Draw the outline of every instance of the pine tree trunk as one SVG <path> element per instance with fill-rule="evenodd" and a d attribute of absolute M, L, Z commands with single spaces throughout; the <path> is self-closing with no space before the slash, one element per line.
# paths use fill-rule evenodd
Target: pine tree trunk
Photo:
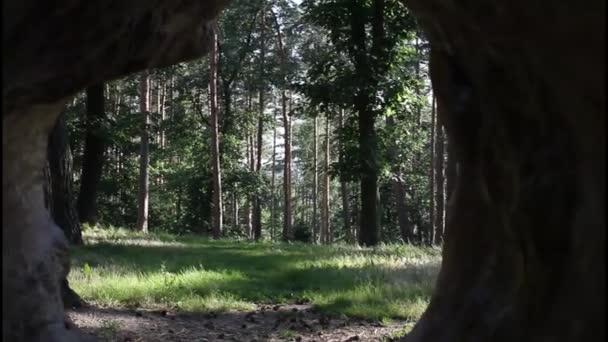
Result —
<path fill-rule="evenodd" d="M 330 123 L 329 114 L 327 114 L 326 121 L 325 130 L 324 153 L 323 180 L 322 214 L 322 243 L 327 244 L 332 243 L 332 239 L 330 229 L 330 179 L 329 171 L 330 155 Z"/>
<path fill-rule="evenodd" d="M 352 243 L 354 240 L 351 224 L 350 199 L 350 191 L 348 182 L 341 177 L 340 181 L 340 185 L 342 201 L 343 228 L 346 243 Z M 342 130 L 344 125 L 344 109 L 340 108 L 338 120 L 339 129 Z M 339 159 L 341 166 L 344 162 L 343 149 L 340 149 Z"/>
<path fill-rule="evenodd" d="M 453 144 L 448 137 L 447 146 L 447 153 L 446 180 L 446 195 L 447 199 L 446 212 L 446 227 L 447 229 L 448 216 L 449 218 L 451 207 L 451 200 L 455 185 L 458 171 L 458 166 L 454 151 Z M 448 232 L 444 231 L 444 235 Z M 441 107 L 437 108 L 441 110 Z"/>
<path fill-rule="evenodd" d="M 219 114 L 217 90 L 218 79 L 217 74 L 218 64 L 217 33 L 214 32 L 210 55 L 209 82 L 210 109 L 211 143 L 213 190 L 212 229 L 212 234 L 214 239 L 219 239 L 223 232 L 223 218 L 222 195 L 222 187 L 219 142 Z"/>
<path fill-rule="evenodd" d="M 237 194 L 237 190 L 233 191 L 233 228 L 236 232 L 240 230 L 239 219 L 239 199 Z"/>
<path fill-rule="evenodd" d="M 104 160 L 105 140 L 102 128 L 102 122 L 105 118 L 104 107 L 104 84 L 97 84 L 86 89 L 86 128 L 82 167 L 80 188 L 78 196 L 77 205 L 78 215 L 80 222 L 92 224 L 97 223 L 97 211 L 96 202 L 99 184 L 101 179 Z"/>
<path fill-rule="evenodd" d="M 291 199 L 292 201 L 291 186 L 291 122 L 287 108 L 287 98 L 285 93 L 285 89 L 282 89 L 281 99 L 283 116 L 284 130 L 284 143 L 285 147 L 284 170 L 284 209 L 283 232 L 282 237 L 284 241 L 289 241 L 293 239 L 292 222 L 292 206 Z"/>
<path fill-rule="evenodd" d="M 313 204 L 312 221 L 313 243 L 319 243 L 319 238 L 318 213 L 318 162 L 317 158 L 318 154 L 318 119 L 316 115 L 315 115 L 313 123 L 313 188 L 313 194 L 312 198 Z"/>
<path fill-rule="evenodd" d="M 434 225 L 435 229 L 433 242 L 436 244 L 441 244 L 443 240 L 444 224 L 444 176 L 443 172 L 444 156 L 444 147 L 443 128 L 439 120 L 435 119 L 435 151 L 434 155 L 435 161 L 435 203 L 436 207 L 435 220 L 436 221 Z M 433 101 L 436 107 L 437 102 Z"/>
<path fill-rule="evenodd" d="M 431 151 L 430 168 L 430 211 L 430 217 L 429 228 L 426 233 L 426 237 L 422 237 L 422 239 L 426 238 L 426 243 L 431 245 L 434 240 L 433 235 L 436 229 L 435 224 L 436 224 L 435 215 L 435 206 L 436 208 L 435 199 L 435 134 L 436 122 L 435 101 L 435 96 L 432 97 L 431 114 L 431 140 L 430 147 Z"/>
<path fill-rule="evenodd" d="M 273 137 L 272 156 L 271 192 L 271 228 L 271 239 L 273 242 L 275 238 L 276 212 L 276 191 L 275 187 L 276 173 L 275 171 L 276 167 L 276 144 L 277 128 L 276 117 L 277 116 L 273 115 Z"/>
<path fill-rule="evenodd" d="M 265 80 L 264 76 L 265 74 L 265 56 L 266 52 L 265 39 L 265 10 L 262 9 L 261 21 L 260 54 L 260 78 L 261 82 L 259 90 L 259 114 L 257 128 L 257 149 L 256 172 L 260 175 L 262 171 L 261 169 L 263 140 L 264 120 L 263 120 L 265 105 L 265 88 L 263 83 Z M 253 237 L 256 242 L 261 239 L 262 228 L 261 217 L 261 199 L 259 195 L 255 195 L 253 203 Z"/>
<path fill-rule="evenodd" d="M 395 201 L 399 229 L 401 238 L 404 243 L 408 243 L 412 241 L 412 235 L 408 212 L 405 200 L 406 193 L 401 174 L 397 175 L 397 179 L 393 180 L 393 190 Z"/>
<path fill-rule="evenodd" d="M 246 235 L 248 239 L 253 239 L 253 207 L 254 195 L 247 195 L 245 210 L 244 211 L 245 215 L 246 227 Z M 249 134 L 248 141 L 248 152 L 247 150 L 249 168 L 250 172 L 255 172 L 254 151 L 254 147 L 253 134 Z"/>
<path fill-rule="evenodd" d="M 150 78 L 149 73 L 146 69 L 141 76 L 140 85 L 140 109 L 142 117 L 141 125 L 140 162 L 139 187 L 138 192 L 138 211 L 136 229 L 144 233 L 148 233 L 148 216 L 149 194 L 149 121 L 150 99 Z"/>

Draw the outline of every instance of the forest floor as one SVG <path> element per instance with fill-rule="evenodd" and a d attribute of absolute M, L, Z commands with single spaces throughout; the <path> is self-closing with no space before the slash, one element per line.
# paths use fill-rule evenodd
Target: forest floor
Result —
<path fill-rule="evenodd" d="M 69 318 L 79 327 L 103 341 L 329 341 L 389 341 L 406 333 L 426 308 L 440 261 L 440 251 L 436 249 L 397 245 L 387 245 L 375 248 L 362 248 L 340 244 L 329 246 L 226 240 L 214 241 L 195 236 L 175 236 L 163 234 L 142 235 L 119 229 L 88 229 L 84 231 L 85 245 L 74 249 L 70 284 L 89 305 L 68 311 Z"/>

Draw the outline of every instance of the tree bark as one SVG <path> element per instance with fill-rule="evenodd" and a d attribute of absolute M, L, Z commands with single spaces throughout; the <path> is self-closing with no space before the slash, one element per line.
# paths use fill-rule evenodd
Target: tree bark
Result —
<path fill-rule="evenodd" d="M 223 217 L 222 194 L 222 185 L 219 144 L 219 114 L 217 90 L 218 78 L 217 74 L 218 66 L 218 42 L 217 31 L 213 33 L 213 42 L 210 54 L 209 81 L 210 111 L 211 141 L 212 172 L 213 182 L 213 201 L 212 224 L 212 234 L 214 239 L 219 239 L 223 233 Z"/>
<path fill-rule="evenodd" d="M 446 178 L 446 195 L 447 199 L 446 212 L 446 221 L 447 223 L 447 218 L 450 214 L 451 206 L 450 204 L 454 190 L 455 182 L 456 182 L 458 165 L 457 162 L 454 149 L 453 142 L 447 140 L 447 155 Z M 438 110 L 441 110 L 441 107 L 438 107 Z"/>
<path fill-rule="evenodd" d="M 291 107 L 288 114 L 287 105 L 287 98 L 286 94 L 287 82 L 287 56 L 283 42 L 283 37 L 277 16 L 271 8 L 270 12 L 273 18 L 280 60 L 281 74 L 281 105 L 284 128 L 284 144 L 285 148 L 284 155 L 284 179 L 283 183 L 284 191 L 283 222 L 282 241 L 289 241 L 293 239 L 292 222 L 292 185 L 291 177 L 292 173 L 291 168 L 292 153 L 291 138 Z"/>
<path fill-rule="evenodd" d="M 253 210 L 254 196 L 250 194 L 247 194 L 245 210 L 244 209 L 245 216 L 246 234 L 248 239 L 253 239 Z M 251 173 L 255 172 L 254 144 L 253 134 L 249 134 L 248 139 L 248 152 L 247 150 L 249 169 Z"/>
<path fill-rule="evenodd" d="M 330 222 L 330 175 L 329 171 L 330 157 L 330 123 L 329 112 L 326 117 L 324 151 L 323 180 L 322 210 L 321 237 L 322 243 L 327 244 L 331 243 L 332 241 Z"/>
<path fill-rule="evenodd" d="M 313 194 L 312 198 L 313 204 L 312 223 L 313 243 L 319 243 L 319 238 L 318 213 L 318 162 L 317 158 L 318 154 L 318 118 L 315 114 L 313 121 Z"/>
<path fill-rule="evenodd" d="M 266 52 L 265 39 L 265 18 L 266 18 L 264 5 L 261 12 L 261 20 L 260 24 L 261 28 L 260 46 L 260 76 L 259 99 L 259 114 L 257 128 L 257 150 L 256 171 L 260 176 L 262 171 L 261 169 L 263 145 L 264 118 L 265 100 L 265 88 L 264 84 L 265 80 L 265 56 Z M 255 195 L 253 203 L 253 237 L 256 242 L 261 239 L 262 230 L 261 215 L 261 199 L 259 195 Z"/>
<path fill-rule="evenodd" d="M 354 45 L 350 53 L 354 59 L 356 79 L 358 88 L 354 100 L 354 107 L 358 114 L 361 185 L 361 204 L 359 244 L 367 246 L 373 246 L 379 243 L 380 233 L 379 197 L 378 180 L 379 173 L 378 160 L 378 145 L 375 127 L 375 121 L 376 113 L 372 105 L 370 90 L 375 89 L 377 82 L 375 73 L 383 70 L 382 62 L 385 58 L 383 50 L 384 30 L 384 0 L 373 0 L 372 37 L 371 52 L 366 46 L 366 18 L 367 14 L 361 3 L 354 1 L 350 2 L 351 18 L 351 37 Z"/>
<path fill-rule="evenodd" d="M 273 242 L 275 238 L 276 214 L 276 194 L 275 187 L 276 171 L 275 173 L 276 165 L 276 146 L 277 128 L 276 117 L 277 116 L 273 115 L 273 135 L 272 158 L 271 191 L 271 235 L 271 239 Z"/>
<path fill-rule="evenodd" d="M 440 120 L 435 120 L 435 148 L 434 159 L 435 167 L 434 165 L 435 173 L 435 202 L 436 210 L 435 214 L 434 235 L 433 243 L 437 244 L 441 244 L 443 240 L 444 226 L 444 168 L 444 147 L 443 128 L 439 121 Z M 436 101 L 432 101 L 435 106 L 435 112 L 437 112 L 438 105 Z"/>
<path fill-rule="evenodd" d="M 65 114 L 61 114 L 49 136 L 48 149 L 47 155 L 48 161 L 48 179 L 51 185 L 47 188 L 51 194 L 47 195 L 48 203 L 48 207 L 55 222 L 63 231 L 69 242 L 74 245 L 79 245 L 83 243 L 80 224 L 74 202 L 72 171 L 72 157 L 68 139 L 68 133 L 65 118 Z"/>
<path fill-rule="evenodd" d="M 284 208 L 283 233 L 282 235 L 283 241 L 289 241 L 293 239 L 292 222 L 292 204 L 291 171 L 291 161 L 292 157 L 291 146 L 291 122 L 290 113 L 287 112 L 287 98 L 285 93 L 285 89 L 282 89 L 281 94 L 282 110 L 283 114 L 284 134 L 285 155 L 284 162 L 284 182 L 283 180 L 284 188 Z"/>
<path fill-rule="evenodd" d="M 345 239 L 347 243 L 352 243 L 354 240 L 351 225 L 350 198 L 350 191 L 348 182 L 342 176 L 340 180 L 340 185 L 342 201 L 343 230 L 345 235 Z M 344 125 L 344 109 L 340 108 L 338 120 L 338 126 L 341 131 Z M 343 149 L 340 149 L 339 157 L 339 161 L 342 166 L 344 163 Z"/>
<path fill-rule="evenodd" d="M 77 203 L 78 215 L 80 222 L 91 224 L 97 224 L 97 208 L 96 203 L 99 184 L 102 176 L 104 159 L 105 143 L 103 128 L 103 120 L 105 119 L 104 106 L 104 83 L 87 88 L 86 93 L 86 128 L 80 186 Z"/>
<path fill-rule="evenodd" d="M 435 130 L 436 126 L 435 97 L 434 94 L 432 98 L 431 113 L 431 126 L 430 147 L 431 151 L 430 166 L 429 180 L 430 188 L 430 218 L 429 227 L 426 231 L 426 234 L 422 234 L 421 239 L 425 239 L 427 244 L 432 244 L 433 240 L 434 240 L 433 235 L 436 229 L 435 228 L 436 221 L 435 218 L 435 211 L 436 207 L 435 200 Z"/>
<path fill-rule="evenodd" d="M 150 99 L 150 78 L 149 71 L 145 70 L 142 74 L 140 80 L 140 109 L 142 117 L 140 132 L 141 136 L 140 151 L 140 168 L 138 194 L 138 211 L 136 229 L 144 233 L 148 233 L 148 216 L 149 194 L 149 121 Z"/>
<path fill-rule="evenodd" d="M 72 159 L 65 118 L 65 114 L 61 114 L 49 136 L 47 152 L 47 161 L 45 171 L 46 180 L 44 192 L 45 198 L 45 205 L 55 222 L 63 232 L 71 245 L 79 245 L 83 244 L 81 229 L 73 199 Z M 70 260 L 66 250 L 57 249 L 56 253 L 61 264 L 63 273 L 60 285 L 61 289 L 61 297 L 65 307 L 80 307 L 85 303 L 77 293 L 70 288 L 67 278 L 70 270 Z"/>

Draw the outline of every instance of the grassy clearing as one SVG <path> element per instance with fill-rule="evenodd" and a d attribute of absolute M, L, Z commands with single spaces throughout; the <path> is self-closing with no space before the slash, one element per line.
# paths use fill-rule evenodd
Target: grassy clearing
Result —
<path fill-rule="evenodd" d="M 387 320 L 393 318 L 416 320 L 427 305 L 439 264 L 440 252 L 435 249 L 396 245 L 383 246 L 373 249 L 342 245 L 328 246 L 314 246 L 302 244 L 257 243 L 229 240 L 214 241 L 195 236 L 175 236 L 164 234 L 150 234 L 146 236 L 120 229 L 101 230 L 89 228 L 83 232 L 87 245 L 73 249 L 73 267 L 70 277 L 71 286 L 86 300 L 105 305 L 158 309 L 162 308 L 198 312 L 253 309 L 255 303 L 284 303 L 298 301 L 310 302 L 315 308 L 328 312 L 372 319 Z"/>

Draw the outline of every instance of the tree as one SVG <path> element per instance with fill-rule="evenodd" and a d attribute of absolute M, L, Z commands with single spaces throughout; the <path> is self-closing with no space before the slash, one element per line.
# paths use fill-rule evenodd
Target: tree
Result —
<path fill-rule="evenodd" d="M 266 48 L 266 42 L 265 38 L 266 32 L 266 5 L 265 2 L 262 6 L 260 21 L 260 28 L 261 32 L 260 43 L 260 55 L 259 68 L 260 76 L 258 94 L 259 92 L 259 108 L 257 128 L 257 141 L 256 145 L 257 149 L 257 156 L 255 170 L 259 176 L 261 176 L 262 158 L 263 145 L 264 123 L 265 101 L 265 89 L 264 76 L 266 72 L 265 68 Z M 258 241 L 261 237 L 262 231 L 262 225 L 261 218 L 262 214 L 261 207 L 261 199 L 259 194 L 255 194 L 253 201 L 252 226 L 254 240 Z"/>
<path fill-rule="evenodd" d="M 68 141 L 68 134 L 66 126 L 65 115 L 61 114 L 49 136 L 47 157 L 48 163 L 48 182 L 46 198 L 49 210 L 55 222 L 62 230 L 70 243 L 74 245 L 79 245 L 83 243 L 80 224 L 75 206 L 74 199 L 72 171 L 72 159 L 70 147 Z"/>
<path fill-rule="evenodd" d="M 55 222 L 61 229 L 71 245 L 83 245 L 81 228 L 74 202 L 72 167 L 72 159 L 67 130 L 65 114 L 61 114 L 49 136 L 47 152 L 47 159 L 45 193 L 46 206 Z M 80 307 L 84 302 L 80 297 L 69 285 L 67 277 L 70 270 L 70 260 L 67 251 L 57 250 L 57 254 L 63 266 L 63 274 L 61 280 L 61 296 L 65 307 Z"/>
<path fill-rule="evenodd" d="M 436 196 L 435 194 L 436 188 L 435 180 L 436 182 L 435 173 L 436 145 L 435 143 L 436 135 L 435 131 L 437 126 L 436 124 L 435 97 L 434 95 L 432 99 L 431 125 L 430 142 L 431 156 L 429 172 L 430 196 L 430 220 L 429 229 L 427 230 L 426 241 L 428 244 L 432 244 L 434 240 L 434 236 L 436 220 L 435 218 L 436 214 L 436 202 L 435 204 Z"/>
<path fill-rule="evenodd" d="M 350 192 L 349 185 L 345 177 L 340 177 L 340 186 L 342 201 L 343 229 L 345 236 L 346 242 L 350 243 L 354 242 L 354 238 L 352 228 L 351 220 L 350 199 Z M 344 109 L 340 108 L 338 119 L 338 127 L 341 132 L 344 128 Z M 344 148 L 342 147 L 339 152 L 339 163 L 344 165 Z"/>
<path fill-rule="evenodd" d="M 313 132 L 313 165 L 312 169 L 313 173 L 312 206 L 313 206 L 312 219 L 312 228 L 313 242 L 316 243 L 318 242 L 319 232 L 318 219 L 317 221 L 318 211 L 318 163 L 317 159 L 318 153 L 318 118 L 316 114 L 313 118 L 313 125 L 314 123 Z"/>
<path fill-rule="evenodd" d="M 92 224 L 97 223 L 97 209 L 96 205 L 99 183 L 101 179 L 104 160 L 105 142 L 103 126 L 103 122 L 105 118 L 104 107 L 104 84 L 102 83 L 90 87 L 86 89 L 86 133 L 80 184 L 80 190 L 78 196 L 77 205 L 78 215 L 80 222 Z"/>
<path fill-rule="evenodd" d="M 397 57 L 396 48 L 399 43 L 413 26 L 413 21 L 402 3 L 379 0 L 365 2 L 360 0 L 322 1 L 308 0 L 303 3 L 306 13 L 305 18 L 326 30 L 331 43 L 325 58 L 318 58 L 324 53 L 317 53 L 308 74 L 309 84 L 305 87 L 308 95 L 317 103 L 327 105 L 331 103 L 353 108 L 358 121 L 358 164 L 361 193 L 361 206 L 359 243 L 363 245 L 376 245 L 380 239 L 379 193 L 378 188 L 380 166 L 379 159 L 378 139 L 375 126 L 377 116 L 386 109 L 386 103 L 380 100 L 387 76 Z"/>
<path fill-rule="evenodd" d="M 213 41 L 210 54 L 209 77 L 209 99 L 210 115 L 211 137 L 211 153 L 213 181 L 213 203 L 212 226 L 212 231 L 214 239 L 218 239 L 221 237 L 223 230 L 222 226 L 223 222 L 222 191 L 222 181 L 220 161 L 219 140 L 219 111 L 217 99 L 217 85 L 218 81 L 217 77 L 218 59 L 218 41 L 217 32 L 213 32 Z"/>
<path fill-rule="evenodd" d="M 283 34 L 277 16 L 274 11 L 270 10 L 273 18 L 276 34 L 278 51 L 279 53 L 281 74 L 280 78 L 281 106 L 284 130 L 284 150 L 285 148 L 284 163 L 283 186 L 284 187 L 283 226 L 282 237 L 283 241 L 289 241 L 293 239 L 292 218 L 292 182 L 291 177 L 292 173 L 291 168 L 292 164 L 291 119 L 292 113 L 287 111 L 287 97 L 286 93 L 287 89 L 287 55 L 283 40 Z"/>
<path fill-rule="evenodd" d="M 435 142 L 434 151 L 435 194 L 435 203 L 436 209 L 434 226 L 433 243 L 436 244 L 441 244 L 443 240 L 444 226 L 444 164 L 444 143 L 443 128 L 438 117 L 435 121 Z M 433 101 L 433 102 L 437 109 L 437 101 Z M 434 112 L 438 112 L 436 108 Z"/>
<path fill-rule="evenodd" d="M 150 89 L 150 75 L 148 71 L 144 71 L 141 76 L 140 83 L 140 104 L 141 118 L 140 135 L 141 139 L 140 146 L 140 163 L 138 199 L 138 211 L 136 229 L 144 233 L 148 233 L 148 217 L 149 195 L 149 129 Z"/>
<path fill-rule="evenodd" d="M 457 170 L 458 166 L 455 154 L 454 147 L 452 142 L 448 140 L 447 143 L 447 155 L 446 178 L 446 200 L 447 204 L 446 209 L 446 222 L 447 222 L 450 209 L 450 203 L 454 190 L 454 186 L 456 181 L 457 175 Z M 439 105 L 438 107 L 439 111 L 441 108 Z"/>
<path fill-rule="evenodd" d="M 332 242 L 330 226 L 330 167 L 330 123 L 329 112 L 326 117 L 324 140 L 324 153 L 323 176 L 321 211 L 321 243 L 328 244 Z"/>

